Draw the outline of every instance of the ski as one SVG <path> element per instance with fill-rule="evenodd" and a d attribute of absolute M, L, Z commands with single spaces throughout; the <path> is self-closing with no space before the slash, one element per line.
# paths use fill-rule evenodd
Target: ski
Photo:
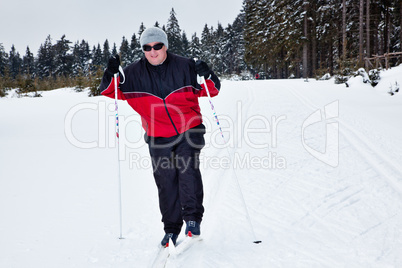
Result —
<path fill-rule="evenodd" d="M 151 268 L 161 268 L 165 267 L 170 254 L 169 251 L 169 247 L 165 247 L 161 246 L 160 247 L 156 256 L 151 266 Z"/>
<path fill-rule="evenodd" d="M 202 239 L 202 238 L 198 236 L 187 236 L 184 240 L 180 241 L 178 241 L 175 246 L 171 239 L 169 240 L 169 244 L 165 247 L 161 246 L 153 262 L 151 267 L 154 268 L 161 268 L 165 267 L 168 263 L 170 258 L 174 258 L 178 256 L 186 251 L 190 248 L 196 243 L 203 240 Z"/>
<path fill-rule="evenodd" d="M 171 253 L 171 247 L 175 247 L 174 243 L 173 243 L 172 239 L 169 239 L 169 243 L 167 243 L 166 247 L 160 245 L 160 247 L 158 252 L 152 264 L 151 268 L 159 268 L 166 267 L 169 257 Z"/>
<path fill-rule="evenodd" d="M 203 240 L 202 239 L 200 236 L 187 236 L 186 238 L 175 246 L 175 245 L 170 246 L 169 249 L 169 255 L 172 256 L 177 256 L 188 250 L 190 248 L 196 243 Z"/>
<path fill-rule="evenodd" d="M 153 268 L 161 268 L 165 267 L 167 261 L 169 256 L 169 249 L 161 246 L 158 252 L 156 257 L 153 262 L 151 266 Z"/>

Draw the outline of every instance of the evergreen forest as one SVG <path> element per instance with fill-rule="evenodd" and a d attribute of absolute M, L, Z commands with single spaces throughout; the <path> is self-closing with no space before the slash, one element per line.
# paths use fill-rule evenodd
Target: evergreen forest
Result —
<path fill-rule="evenodd" d="M 239 79 L 253 79 L 257 73 L 261 79 L 272 79 L 320 77 L 325 74 L 336 75 L 347 75 L 361 68 L 368 70 L 392 67 L 401 63 L 402 23 L 402 0 L 263 0 L 244 0 L 242 9 L 232 24 L 211 26 L 206 24 L 199 35 L 195 33 L 189 35 L 180 27 L 174 8 L 170 12 L 166 25 L 160 25 L 157 21 L 153 26 L 161 27 L 168 35 L 170 52 L 187 57 L 203 59 L 221 77 L 235 77 Z M 89 87 L 92 95 L 98 95 L 98 86 L 110 56 L 116 54 L 120 54 L 123 67 L 143 57 L 139 42 L 140 35 L 146 28 L 142 22 L 136 33 L 129 38 L 123 36 L 120 44 L 111 44 L 108 40 L 94 45 L 84 40 L 73 42 L 64 35 L 55 40 L 49 35 L 36 53 L 32 52 L 28 46 L 23 54 L 17 51 L 13 45 L 9 51 L 0 43 L 0 96 L 4 96 L 9 89 L 17 88 L 19 93 L 35 92 L 39 90 L 49 90 L 62 87 L 74 87 L 78 91 Z"/>

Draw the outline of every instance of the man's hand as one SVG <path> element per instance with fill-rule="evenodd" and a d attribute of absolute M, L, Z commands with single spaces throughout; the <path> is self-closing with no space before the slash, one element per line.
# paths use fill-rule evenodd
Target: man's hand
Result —
<path fill-rule="evenodd" d="M 108 62 L 107 69 L 111 74 L 119 73 L 120 59 L 119 55 L 115 54 L 117 55 L 111 57 Z"/>
<path fill-rule="evenodd" d="M 211 73 L 211 71 L 207 64 L 203 61 L 201 60 L 197 60 L 195 63 L 195 67 L 196 73 L 200 76 L 204 76 L 205 79 L 207 79 Z"/>

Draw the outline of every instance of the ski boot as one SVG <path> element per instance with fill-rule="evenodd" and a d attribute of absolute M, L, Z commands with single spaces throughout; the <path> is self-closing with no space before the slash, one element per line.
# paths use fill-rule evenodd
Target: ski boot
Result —
<path fill-rule="evenodd" d="M 169 240 L 170 238 L 175 246 L 176 242 L 176 241 L 178 237 L 178 234 L 170 233 L 166 233 L 161 242 L 161 245 L 166 248 L 167 247 L 169 246 Z"/>
<path fill-rule="evenodd" d="M 195 236 L 199 236 L 200 234 L 200 224 L 198 222 L 194 221 L 187 221 L 186 224 L 186 228 L 185 232 L 186 236 L 191 237 Z"/>

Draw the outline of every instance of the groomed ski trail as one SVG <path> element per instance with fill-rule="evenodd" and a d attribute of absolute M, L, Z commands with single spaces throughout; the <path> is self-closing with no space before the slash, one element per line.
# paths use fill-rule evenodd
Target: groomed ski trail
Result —
<path fill-rule="evenodd" d="M 240 106 L 243 123 L 254 115 L 263 116 L 272 122 L 271 117 L 286 116 L 284 120 L 278 124 L 276 147 L 271 146 L 272 133 L 255 134 L 251 139 L 258 140 L 267 139 L 270 145 L 268 150 L 286 158 L 287 162 L 286 169 L 244 169 L 207 171 L 207 180 L 215 180 L 224 185 L 215 195 L 217 202 L 210 201 L 210 206 L 214 205 L 214 214 L 206 214 L 206 219 L 210 218 L 220 219 L 214 221 L 225 223 L 222 232 L 219 224 L 213 224 L 214 228 L 208 229 L 207 219 L 204 224 L 205 230 L 212 233 L 206 242 L 204 251 L 196 252 L 184 257 L 182 264 L 190 262 L 197 267 L 203 267 L 199 262 L 191 262 L 191 257 L 202 259 L 205 266 L 244 267 L 250 259 L 269 265 L 277 265 L 298 263 L 303 267 L 315 266 L 334 267 L 348 264 L 357 266 L 384 261 L 385 253 L 400 244 L 392 239 L 399 234 L 396 228 L 400 216 L 395 212 L 401 209 L 398 187 L 389 182 L 396 181 L 400 173 L 397 165 L 385 157 L 352 128 L 342 129 L 346 123 L 341 117 L 334 120 L 340 122 L 340 162 L 338 167 L 330 167 L 313 157 L 302 147 L 301 138 L 302 124 L 313 111 L 325 108 L 313 105 L 304 97 L 302 88 L 295 94 L 296 89 L 280 81 L 250 81 L 243 87 L 226 87 L 231 88 L 231 93 L 222 97 L 225 103 L 232 103 L 224 117 L 235 118 L 234 125 L 239 119 L 236 114 Z M 262 240 L 264 245 L 256 246 L 250 243 L 250 235 L 244 213 L 230 177 L 232 172 L 237 172 L 257 235 Z M 322 125 L 310 132 L 312 145 L 322 149 L 326 133 Z M 250 153 L 255 156 L 263 156 L 267 151 L 247 147 L 243 139 L 241 148 L 230 148 L 234 153 L 243 154 Z M 227 250 L 222 251 L 212 234 L 216 235 L 224 241 L 232 241 L 224 244 Z M 364 257 L 348 248 L 367 250 L 371 253 Z M 379 236 L 383 228 L 390 229 L 386 237 Z M 215 105 L 218 109 L 223 106 L 220 99 Z M 222 153 L 217 150 L 206 153 L 211 155 Z M 379 237 L 373 240 L 369 233 Z M 384 188 L 389 190 L 383 192 L 376 190 Z M 209 111 L 204 108 L 204 117 Z M 370 202 L 378 202 L 378 207 Z M 234 223 L 232 215 L 237 215 Z M 387 209 L 378 209 L 383 206 Z"/>

